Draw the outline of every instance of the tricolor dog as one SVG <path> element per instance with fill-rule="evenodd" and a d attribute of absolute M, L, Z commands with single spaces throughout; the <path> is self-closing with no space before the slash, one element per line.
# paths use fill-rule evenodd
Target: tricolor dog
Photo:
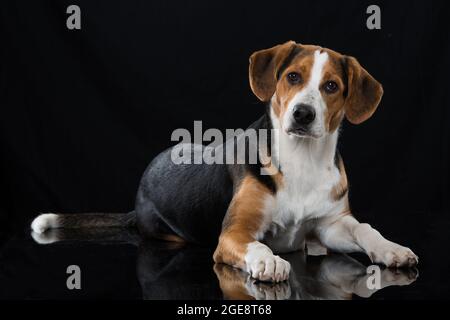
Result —
<path fill-rule="evenodd" d="M 278 169 L 276 174 L 268 175 L 261 174 L 262 161 L 252 164 L 175 164 L 170 156 L 175 152 L 184 152 L 179 144 L 163 152 L 154 159 L 144 173 L 138 191 L 134 211 L 123 214 L 41 214 L 33 221 L 31 227 L 36 234 L 52 228 L 136 226 L 143 237 L 147 237 L 217 246 L 213 256 L 215 263 L 224 263 L 246 271 L 258 280 L 279 282 L 289 278 L 290 264 L 276 254 L 305 249 L 306 238 L 314 237 L 327 249 L 339 252 L 365 252 L 373 262 L 392 267 L 410 267 L 418 264 L 418 258 L 410 249 L 389 241 L 368 224 L 358 222 L 351 214 L 348 199 L 348 185 L 343 161 L 336 148 L 340 124 L 345 116 L 352 124 L 358 124 L 370 118 L 377 108 L 383 93 L 382 86 L 353 58 L 319 46 L 297 44 L 292 41 L 271 48 L 255 52 L 250 57 L 249 76 L 251 88 L 256 97 L 267 104 L 266 113 L 249 128 L 277 131 L 267 148 L 255 145 L 262 160 L 263 152 Z M 193 146 L 194 153 L 204 147 Z"/>

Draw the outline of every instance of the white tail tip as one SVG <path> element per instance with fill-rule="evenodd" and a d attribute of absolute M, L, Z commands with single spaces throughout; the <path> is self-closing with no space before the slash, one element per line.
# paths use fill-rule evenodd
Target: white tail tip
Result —
<path fill-rule="evenodd" d="M 49 229 L 58 227 L 57 224 L 57 220 L 58 216 L 56 214 L 50 213 L 45 213 L 47 214 L 42 214 L 35 218 L 31 224 L 31 227 L 34 232 L 38 234 L 42 234 L 44 232 Z"/>

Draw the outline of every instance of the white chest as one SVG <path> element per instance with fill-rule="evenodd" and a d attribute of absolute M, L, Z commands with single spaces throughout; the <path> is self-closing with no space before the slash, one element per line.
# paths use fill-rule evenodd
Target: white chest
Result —
<path fill-rule="evenodd" d="M 339 213 L 345 207 L 341 201 L 336 202 L 331 196 L 332 190 L 339 180 L 339 172 L 336 167 L 332 167 L 328 170 L 312 171 L 297 171 L 298 174 L 294 174 L 284 179 L 284 187 L 277 192 L 275 196 L 266 200 L 266 207 L 269 223 L 265 237 L 267 241 L 271 242 L 271 247 L 281 252 L 302 249 L 306 234 L 314 227 L 314 222 L 319 218 L 330 215 Z"/>
<path fill-rule="evenodd" d="M 339 181 L 340 177 L 338 169 L 334 166 L 322 169 L 306 168 L 297 168 L 290 173 L 283 171 L 285 177 L 283 180 L 283 186 L 273 198 L 273 208 L 275 209 L 272 216 L 275 223 L 286 224 L 296 224 L 302 221 L 321 217 L 328 214 L 335 207 L 335 201 L 331 198 L 331 193 L 334 187 Z"/>
<path fill-rule="evenodd" d="M 279 162 L 283 177 L 283 183 L 275 195 L 266 200 L 266 215 L 268 223 L 264 239 L 274 251 L 282 252 L 303 249 L 305 236 L 314 226 L 316 220 L 322 217 L 340 213 L 344 208 L 344 200 L 335 201 L 332 196 L 332 190 L 340 182 L 340 171 L 334 164 L 335 141 L 323 141 L 331 145 L 321 145 L 322 149 L 309 145 L 299 145 L 294 148 L 287 148 L 279 150 Z M 280 147 L 284 147 L 281 142 Z"/>

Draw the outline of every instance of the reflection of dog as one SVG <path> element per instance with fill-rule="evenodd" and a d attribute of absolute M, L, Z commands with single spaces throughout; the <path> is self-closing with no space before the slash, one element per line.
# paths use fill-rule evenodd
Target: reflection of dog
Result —
<path fill-rule="evenodd" d="M 374 113 L 382 97 L 382 87 L 355 59 L 321 47 L 288 42 L 269 49 L 256 52 L 251 56 L 249 69 L 250 85 L 255 95 L 269 105 L 265 114 L 250 127 L 254 129 L 277 129 L 271 144 L 265 149 L 266 143 L 257 142 L 260 160 L 257 164 L 226 165 L 222 164 L 174 164 L 171 160 L 172 149 L 163 152 L 152 162 L 142 178 L 134 211 L 127 214 L 41 215 L 32 222 L 34 232 L 40 233 L 49 228 L 67 227 L 122 226 L 137 225 L 142 235 L 176 241 L 184 241 L 218 245 L 213 257 L 216 262 L 232 265 L 248 272 L 256 279 L 272 281 L 286 280 L 289 275 L 290 263 L 274 254 L 304 249 L 306 235 L 315 235 L 326 248 L 340 252 L 366 252 L 374 262 L 393 267 L 417 265 L 418 259 L 411 250 L 387 240 L 367 224 L 361 224 L 350 214 L 347 180 L 343 162 L 336 148 L 339 126 L 344 116 L 354 124 L 362 123 Z M 261 175 L 262 158 L 280 168 L 279 172 L 273 176 Z"/>
<path fill-rule="evenodd" d="M 316 257 L 307 256 L 298 253 L 286 255 L 286 259 L 292 267 L 291 275 L 288 281 L 277 283 L 259 282 L 253 279 L 246 273 L 224 264 L 215 264 L 214 270 L 219 280 L 221 289 L 226 299 L 282 300 L 287 299 L 301 300 L 318 299 L 351 299 L 353 294 L 367 299 L 379 289 L 369 289 L 367 283 L 368 277 L 365 266 L 344 254 L 334 254 L 326 256 Z M 417 276 L 417 271 L 413 269 L 400 269 L 395 271 L 391 269 L 385 269 L 381 271 L 380 289 L 390 286 L 394 285 L 399 286 L 412 284 Z"/>
<path fill-rule="evenodd" d="M 333 254 L 325 256 L 310 256 L 302 252 L 291 253 L 283 256 L 292 266 L 290 277 L 288 281 L 276 283 L 261 282 L 251 278 L 249 274 L 240 270 L 224 264 L 214 264 L 211 258 L 212 250 L 175 242 L 153 241 L 141 241 L 135 233 L 114 230 L 106 228 L 94 229 L 56 229 L 36 236 L 35 240 L 41 243 L 52 243 L 62 241 L 92 241 L 96 243 L 132 243 L 138 246 L 138 253 L 136 267 L 137 277 L 139 281 L 144 299 L 303 299 L 350 299 L 353 293 L 361 297 L 369 297 L 378 290 L 368 290 L 366 267 L 357 261 L 344 254 Z M 384 269 L 381 273 L 381 288 L 393 285 L 407 285 L 415 281 L 417 274 L 416 269 Z"/>

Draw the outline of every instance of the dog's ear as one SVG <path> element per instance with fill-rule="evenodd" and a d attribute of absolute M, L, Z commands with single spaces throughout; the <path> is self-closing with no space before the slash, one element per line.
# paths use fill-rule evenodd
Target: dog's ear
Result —
<path fill-rule="evenodd" d="M 383 94 L 383 90 L 382 85 L 369 74 L 359 63 L 354 57 L 343 57 L 344 61 L 343 66 L 346 72 L 347 78 L 347 94 L 344 105 L 344 111 L 347 119 L 354 124 L 359 124 L 370 118 L 377 108 Z"/>
<path fill-rule="evenodd" d="M 277 74 L 284 61 L 286 60 L 292 51 L 296 48 L 297 44 L 293 41 L 289 41 L 285 43 L 268 49 L 258 51 L 252 54 L 250 58 L 249 71 L 249 75 L 250 85 L 253 92 L 261 101 L 269 101 L 275 92 L 277 80 Z"/>

